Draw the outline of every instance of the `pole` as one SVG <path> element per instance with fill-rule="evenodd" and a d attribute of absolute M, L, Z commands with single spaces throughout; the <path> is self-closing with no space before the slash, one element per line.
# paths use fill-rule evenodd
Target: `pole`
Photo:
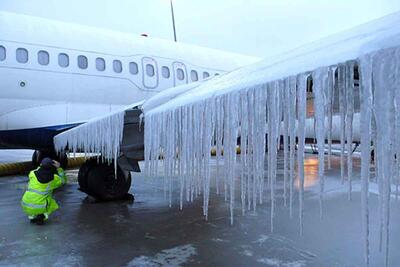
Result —
<path fill-rule="evenodd" d="M 174 13 L 173 4 L 173 0 L 170 0 L 171 12 L 172 18 L 172 22 L 174 37 L 174 41 L 177 42 L 176 32 L 175 23 Z"/>

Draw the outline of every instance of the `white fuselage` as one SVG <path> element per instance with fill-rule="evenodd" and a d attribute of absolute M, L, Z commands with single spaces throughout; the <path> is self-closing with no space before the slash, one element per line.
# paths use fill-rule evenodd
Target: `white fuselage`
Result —
<path fill-rule="evenodd" d="M 208 78 L 237 68 L 258 61 L 256 58 L 162 40 L 114 32 L 78 25 L 4 12 L 0 12 L 0 141 L 2 132 L 7 131 L 78 124 L 95 117 L 104 115 L 120 107 L 146 99 L 164 89 Z"/>

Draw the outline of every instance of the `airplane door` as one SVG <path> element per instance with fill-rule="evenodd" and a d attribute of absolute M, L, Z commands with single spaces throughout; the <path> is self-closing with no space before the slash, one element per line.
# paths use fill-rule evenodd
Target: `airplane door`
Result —
<path fill-rule="evenodd" d="M 157 87 L 158 85 L 158 73 L 157 62 L 152 58 L 148 57 L 144 57 L 143 59 L 142 57 L 142 63 L 143 83 L 146 88 L 153 89 Z"/>
<path fill-rule="evenodd" d="M 176 86 L 184 84 L 186 84 L 188 80 L 186 67 L 183 63 L 179 62 L 175 62 L 173 63 L 174 75 L 174 85 Z"/>

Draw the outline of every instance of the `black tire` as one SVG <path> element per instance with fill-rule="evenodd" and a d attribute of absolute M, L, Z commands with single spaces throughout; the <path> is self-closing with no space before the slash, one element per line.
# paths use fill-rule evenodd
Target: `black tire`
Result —
<path fill-rule="evenodd" d="M 88 194 L 91 195 L 91 193 L 89 189 L 87 180 L 90 169 L 97 164 L 97 159 L 89 159 L 84 162 L 79 169 L 78 176 L 78 182 L 80 187 L 79 190 Z"/>
<path fill-rule="evenodd" d="M 87 179 L 87 188 L 88 194 L 100 200 L 107 201 L 113 200 L 124 199 L 126 195 L 130 188 L 131 182 L 131 176 L 130 172 L 125 173 L 118 165 L 117 170 L 117 179 L 115 179 L 115 173 L 114 164 L 100 163 L 90 167 L 88 172 Z"/>

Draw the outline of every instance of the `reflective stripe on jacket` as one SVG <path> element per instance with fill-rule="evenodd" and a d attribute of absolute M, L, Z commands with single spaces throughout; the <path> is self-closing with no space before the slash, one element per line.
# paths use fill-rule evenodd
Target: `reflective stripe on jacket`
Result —
<path fill-rule="evenodd" d="M 57 169 L 58 174 L 54 174 L 54 179 L 46 183 L 40 183 L 36 176 L 35 171 L 37 171 L 40 167 L 34 170 L 29 173 L 29 179 L 28 188 L 24 194 L 21 203 L 21 205 L 25 213 L 30 216 L 45 213 L 45 212 L 49 214 L 58 209 L 58 205 L 52 197 L 53 190 L 67 183 L 67 178 L 62 168 Z"/>

